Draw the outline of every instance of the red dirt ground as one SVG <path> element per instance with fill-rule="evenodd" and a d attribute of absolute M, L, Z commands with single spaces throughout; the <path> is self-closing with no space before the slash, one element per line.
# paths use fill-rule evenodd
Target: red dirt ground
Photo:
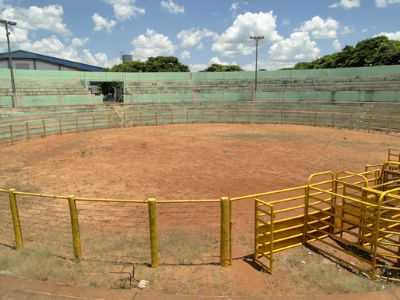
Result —
<path fill-rule="evenodd" d="M 211 125 L 173 125 L 157 127 L 141 127 L 122 129 L 113 129 L 51 137 L 21 142 L 14 145 L 2 145 L 0 152 L 0 186 L 26 191 L 87 197 L 108 197 L 126 199 L 145 199 L 150 196 L 159 199 L 215 199 L 225 196 L 234 197 L 304 184 L 311 173 L 322 171 L 362 170 L 367 163 L 379 163 L 384 160 L 387 147 L 400 148 L 399 136 L 336 129 L 277 125 Z M 157 273 L 144 270 L 142 275 L 152 277 L 160 290 L 165 291 L 183 282 L 190 287 L 197 276 L 206 278 L 197 292 L 213 295 L 223 294 L 224 284 L 230 285 L 226 289 L 241 290 L 247 296 L 263 297 L 263 295 L 295 295 L 306 298 L 309 292 L 318 295 L 324 294 L 323 287 L 303 281 L 301 273 L 287 272 L 291 265 L 286 263 L 272 276 L 257 272 L 241 261 L 228 270 L 212 267 L 199 267 L 156 271 L 173 278 L 166 282 L 157 279 Z M 198 207 L 190 210 L 185 206 L 171 205 L 160 213 L 159 227 L 161 231 L 181 226 L 202 239 L 201 234 L 208 230 L 218 237 L 218 209 L 214 210 L 206 216 L 213 206 Z M 91 219 L 82 208 L 80 218 L 104 233 L 110 225 L 117 224 L 121 229 L 127 221 L 141 219 L 134 224 L 129 223 L 129 232 L 146 227 L 146 208 L 128 210 L 97 206 L 92 208 L 99 212 L 102 219 Z M 251 231 L 253 213 L 248 205 L 244 203 L 236 215 L 234 251 L 235 256 L 248 255 L 252 248 Z M 160 248 L 175 252 L 177 241 L 169 237 Z M 53 208 L 42 201 L 39 216 L 53 212 Z M 210 238 L 211 249 L 203 250 L 211 255 L 218 254 L 218 246 Z M 26 220 L 31 212 L 31 207 L 23 208 L 22 218 Z M 229 279 L 215 286 L 215 276 Z M 68 211 L 64 208 L 66 228 L 68 232 Z M 35 225 L 26 221 L 23 226 L 33 229 Z M 122 237 L 127 239 L 128 233 L 122 230 Z M 202 244 L 194 243 L 192 248 L 200 248 Z M 300 272 L 303 267 L 300 263 L 296 270 Z M 172 253 L 168 252 L 160 254 L 165 257 Z M 57 206 L 54 211 L 61 211 L 61 207 Z M 87 237 L 95 240 L 92 233 Z M 194 253 L 182 252 L 185 256 Z"/>
<path fill-rule="evenodd" d="M 144 199 L 150 196 L 155 196 L 159 199 L 193 199 L 216 198 L 223 196 L 238 196 L 304 184 L 308 176 L 313 172 L 329 170 L 361 170 L 366 163 L 379 163 L 385 159 L 385 152 L 388 147 L 400 147 L 400 139 L 396 136 L 344 130 L 298 126 L 260 125 L 216 125 L 176 125 L 157 127 L 141 127 L 125 129 L 114 129 L 51 137 L 24 142 L 11 146 L 2 146 L 0 150 L 0 186 L 15 187 L 19 189 L 80 196 Z"/>

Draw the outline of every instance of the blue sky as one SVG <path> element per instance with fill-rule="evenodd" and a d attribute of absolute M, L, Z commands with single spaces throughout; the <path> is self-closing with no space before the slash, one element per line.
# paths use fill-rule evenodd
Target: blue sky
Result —
<path fill-rule="evenodd" d="M 262 0 L 235 1 L 229 0 L 204 0 L 200 1 L 176 0 L 36 0 L 0 0 L 0 17 L 17 21 L 18 25 L 13 32 L 13 47 L 103 66 L 109 66 L 118 63 L 121 53 L 132 54 L 136 59 L 145 60 L 148 56 L 165 55 L 172 55 L 176 56 L 195 71 L 203 68 L 212 63 L 236 63 L 247 69 L 251 69 L 254 61 L 254 45 L 247 37 L 255 34 L 265 36 L 260 52 L 261 68 L 274 69 L 290 66 L 299 61 L 308 61 L 340 49 L 348 44 L 353 44 L 362 39 L 383 33 L 391 38 L 400 40 L 400 0 Z M 5 50 L 5 41 L 4 34 L 0 34 L 0 50 Z"/>

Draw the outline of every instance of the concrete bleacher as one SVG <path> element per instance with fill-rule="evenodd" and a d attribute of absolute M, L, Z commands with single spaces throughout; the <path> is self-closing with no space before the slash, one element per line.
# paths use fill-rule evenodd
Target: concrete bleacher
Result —
<path fill-rule="evenodd" d="M 258 92 L 254 94 L 254 72 L 206 73 L 150 73 L 72 72 L 16 70 L 16 80 L 18 99 L 18 106 L 23 107 L 69 105 L 93 105 L 102 104 L 102 97 L 91 95 L 88 88 L 91 82 L 121 82 L 124 87 L 124 104 L 180 102 L 201 102 L 250 101 L 299 102 L 308 101 L 327 102 L 333 104 L 359 102 L 376 102 L 395 103 L 400 102 L 400 66 L 382 66 L 378 67 L 320 70 L 296 70 L 260 72 L 259 79 Z M 9 107 L 11 103 L 11 91 L 9 74 L 8 70 L 4 69 L 0 71 L 0 107 Z"/>
<path fill-rule="evenodd" d="M 3 128 L 4 136 L 10 135 L 9 124 L 20 126 L 21 122 L 30 123 L 45 122 L 49 127 L 49 131 L 55 131 L 58 122 L 87 124 L 89 119 L 95 119 L 99 128 L 119 126 L 129 119 L 131 124 L 147 118 L 146 124 L 175 122 L 248 122 L 281 123 L 344 127 L 391 131 L 400 131 L 400 66 L 384 66 L 380 67 L 323 70 L 296 70 L 265 72 L 260 72 L 258 90 L 254 93 L 254 72 L 213 73 L 116 73 L 106 72 L 100 73 L 16 70 L 17 97 L 17 108 L 11 109 L 11 93 L 9 73 L 6 69 L 0 70 L 0 124 Z M 121 82 L 124 87 L 124 105 L 103 105 L 102 96 L 91 95 L 88 88 L 91 82 Z"/>

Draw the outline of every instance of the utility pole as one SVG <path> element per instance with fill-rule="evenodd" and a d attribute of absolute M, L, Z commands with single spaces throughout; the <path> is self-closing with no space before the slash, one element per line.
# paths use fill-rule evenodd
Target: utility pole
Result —
<path fill-rule="evenodd" d="M 254 86 L 255 96 L 256 97 L 257 90 L 258 84 L 258 49 L 260 40 L 263 40 L 264 38 L 264 36 L 251 36 L 250 39 L 255 40 L 256 44 L 256 58 L 255 75 L 255 82 Z"/>
<path fill-rule="evenodd" d="M 11 77 L 12 93 L 13 93 L 12 98 L 12 108 L 15 108 L 17 99 L 16 89 L 12 59 L 11 49 L 10 42 L 10 36 L 11 32 L 9 30 L 9 26 L 15 26 L 18 24 L 15 22 L 9 21 L 1 19 L 0 20 L 0 24 L 6 25 L 5 26 L 8 49 L 8 64 L 10 72 Z"/>

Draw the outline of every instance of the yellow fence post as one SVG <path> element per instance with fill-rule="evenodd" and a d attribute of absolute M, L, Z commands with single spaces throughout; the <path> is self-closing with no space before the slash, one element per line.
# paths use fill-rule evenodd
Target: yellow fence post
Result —
<path fill-rule="evenodd" d="M 158 126 L 159 124 L 159 117 L 157 112 L 156 111 L 154 116 L 155 120 L 155 125 Z"/>
<path fill-rule="evenodd" d="M 14 131 L 13 126 L 11 123 L 9 126 L 9 131 L 10 141 L 12 145 L 14 142 Z"/>
<path fill-rule="evenodd" d="M 111 128 L 111 113 L 108 113 L 107 117 L 107 121 L 108 125 L 107 128 Z"/>
<path fill-rule="evenodd" d="M 225 267 L 231 265 L 231 244 L 230 246 L 231 240 L 231 202 L 228 197 L 224 197 L 220 199 L 221 216 L 221 220 L 220 243 L 220 264 Z"/>
<path fill-rule="evenodd" d="M 95 123 L 96 125 L 96 120 L 94 112 L 92 115 L 92 130 L 94 130 L 96 128 Z"/>
<path fill-rule="evenodd" d="M 156 206 L 157 208 L 157 203 L 155 198 L 150 198 L 149 197 L 148 202 L 149 221 L 150 231 L 151 253 L 151 265 L 154 269 L 155 268 L 159 266 L 159 248 L 157 230 L 157 222 L 156 218 L 157 212 Z"/>
<path fill-rule="evenodd" d="M 80 233 L 79 226 L 78 213 L 76 203 L 74 196 L 70 196 L 68 199 L 70 212 L 71 226 L 72 232 L 72 236 L 74 255 L 76 259 L 80 259 L 81 257 L 81 248 Z"/>
<path fill-rule="evenodd" d="M 25 122 L 26 135 L 26 139 L 30 139 L 31 137 L 30 131 L 29 122 Z"/>
<path fill-rule="evenodd" d="M 308 230 L 308 219 L 309 201 L 310 189 L 310 185 L 307 185 L 305 188 L 305 195 L 304 212 L 304 216 L 303 235 L 303 245 L 306 245 L 308 240 L 307 238 Z"/>
<path fill-rule="evenodd" d="M 15 238 L 16 250 L 21 250 L 24 246 L 23 240 L 22 229 L 20 221 L 19 214 L 16 197 L 15 190 L 16 189 L 10 189 L 9 192 L 9 199 L 10 209 L 12 217 L 13 226 Z"/>
<path fill-rule="evenodd" d="M 42 126 L 43 134 L 42 132 L 44 138 L 45 137 L 47 136 L 47 132 L 46 123 L 44 119 L 42 119 Z"/>
<path fill-rule="evenodd" d="M 76 116 L 75 121 L 76 132 L 79 132 L 79 121 L 78 116 Z"/>
<path fill-rule="evenodd" d="M 63 133 L 62 119 L 57 120 L 59 121 L 59 134 L 62 135 Z"/>
<path fill-rule="evenodd" d="M 368 134 L 371 130 L 371 127 L 372 115 L 369 115 L 368 120 Z"/>
<path fill-rule="evenodd" d="M 18 250 L 23 248 L 23 240 L 22 229 L 20 221 L 19 214 L 16 197 L 15 190 L 16 189 L 10 189 L 9 192 L 9 198 L 10 210 L 11 212 L 14 231 L 16 247 L 17 251 Z"/>

